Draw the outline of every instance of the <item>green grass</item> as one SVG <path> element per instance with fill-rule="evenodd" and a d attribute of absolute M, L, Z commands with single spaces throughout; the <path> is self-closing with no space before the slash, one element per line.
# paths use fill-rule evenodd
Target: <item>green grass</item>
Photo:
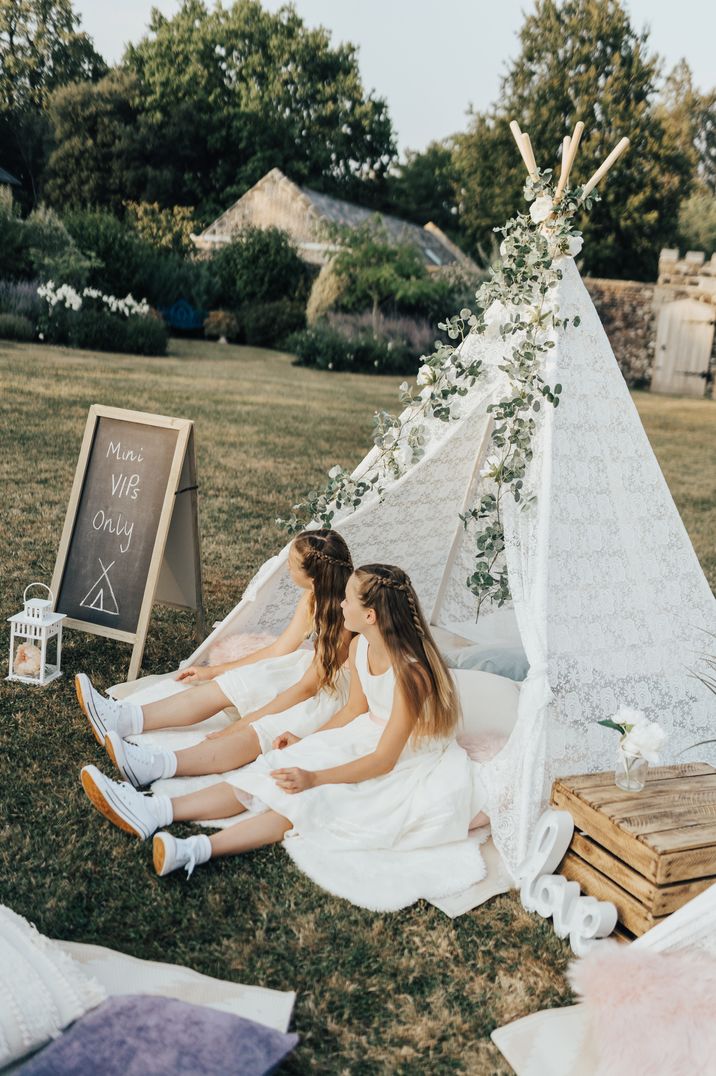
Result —
<path fill-rule="evenodd" d="M 153 873 L 149 848 L 124 837 L 91 811 L 78 784 L 78 770 L 87 762 L 108 766 L 78 710 L 70 681 L 81 668 L 106 685 L 125 678 L 130 648 L 91 636 L 68 631 L 64 661 L 67 676 L 43 692 L 3 682 L 0 720 L 0 898 L 51 936 L 109 945 L 137 956 L 186 964 L 206 974 L 298 992 L 294 1023 L 302 1041 L 283 1073 L 505 1073 L 509 1071 L 489 1039 L 491 1028 L 540 1008 L 568 1003 L 570 996 L 563 977 L 570 953 L 548 925 L 524 913 L 515 894 L 504 895 L 453 922 L 425 903 L 395 914 L 373 914 L 332 898 L 302 876 L 278 847 L 198 869 L 190 881 L 179 875 L 160 880 Z M 0 523 L 3 553 L 1 587 L 3 616 L 18 611 L 27 581 L 50 579 L 88 407 L 100 403 L 190 418 L 196 421 L 204 568 L 208 623 L 225 616 L 260 563 L 284 543 L 272 521 L 334 463 L 353 464 L 370 444 L 371 412 L 395 404 L 398 379 L 320 373 L 292 367 L 286 355 L 198 343 L 172 343 L 172 356 L 151 360 L 0 343 L 0 474 L 4 493 Z M 634 398 L 711 583 L 716 586 L 716 406 L 709 401 L 666 399 L 638 393 Z M 192 650 L 190 615 L 159 608 L 153 618 L 145 658 L 146 672 L 171 669 Z"/>

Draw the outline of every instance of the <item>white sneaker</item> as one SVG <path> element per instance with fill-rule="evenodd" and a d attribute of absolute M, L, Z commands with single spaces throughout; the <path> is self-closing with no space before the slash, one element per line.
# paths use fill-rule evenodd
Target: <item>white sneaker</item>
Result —
<path fill-rule="evenodd" d="M 211 856 L 211 846 L 207 835 L 197 835 L 184 839 L 180 839 L 167 832 L 163 831 L 154 835 L 153 844 L 153 861 L 156 873 L 160 876 L 164 876 L 179 868 L 184 867 L 187 871 L 187 876 L 190 877 L 196 865 L 207 862 Z"/>
<path fill-rule="evenodd" d="M 130 834 L 144 840 L 150 837 L 159 827 L 158 811 L 152 801 L 152 797 L 138 792 L 128 783 L 114 781 L 106 777 L 97 767 L 90 765 L 83 768 L 81 772 L 81 781 L 83 789 L 95 808 L 117 827 Z"/>
<path fill-rule="evenodd" d="M 108 729 L 105 740 L 105 748 L 110 758 L 124 779 L 130 781 L 135 788 L 144 787 L 163 777 L 165 772 L 165 757 L 169 752 L 154 753 L 149 749 L 125 741 L 114 731 Z"/>
<path fill-rule="evenodd" d="M 103 695 L 94 688 L 87 674 L 80 673 L 75 676 L 75 688 L 78 700 L 82 709 L 89 721 L 96 739 L 100 746 L 105 746 L 106 733 L 110 730 L 117 732 L 120 737 L 136 734 L 141 731 L 141 707 L 127 702 L 120 702 Z"/>

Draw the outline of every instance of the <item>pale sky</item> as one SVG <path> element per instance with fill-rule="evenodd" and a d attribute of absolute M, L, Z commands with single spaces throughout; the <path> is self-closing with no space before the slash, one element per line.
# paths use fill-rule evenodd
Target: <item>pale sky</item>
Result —
<path fill-rule="evenodd" d="M 334 42 L 349 41 L 359 47 L 359 62 L 364 86 L 386 99 L 401 149 L 422 149 L 431 141 L 465 129 L 467 108 L 471 105 L 482 111 L 496 98 L 507 61 L 517 52 L 517 35 L 525 12 L 533 9 L 533 0 L 294 0 L 297 11 L 309 26 L 323 25 L 331 31 Z M 636 29 L 649 25 L 651 50 L 660 53 L 669 69 L 684 56 L 691 66 L 697 84 L 703 91 L 716 85 L 716 3 L 710 0 L 628 0 L 627 6 Z M 121 4 L 98 0 L 75 0 L 74 5 L 100 53 L 111 63 L 120 59 L 125 44 L 144 35 L 152 6 L 169 16 L 178 9 L 180 0 L 121 0 Z M 282 0 L 264 0 L 264 7 L 275 12 Z"/>

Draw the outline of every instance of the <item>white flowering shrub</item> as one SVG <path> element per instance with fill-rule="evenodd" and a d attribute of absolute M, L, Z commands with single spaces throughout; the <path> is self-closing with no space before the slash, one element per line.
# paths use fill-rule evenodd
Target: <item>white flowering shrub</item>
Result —
<path fill-rule="evenodd" d="M 57 285 L 51 280 L 37 288 L 37 294 L 46 306 L 45 311 L 39 318 L 38 337 L 41 341 L 97 350 L 153 355 L 166 354 L 168 331 L 162 319 L 153 311 L 146 300 L 137 300 L 130 294 L 122 298 L 105 294 L 97 288 L 86 287 L 80 291 L 67 284 Z"/>
<path fill-rule="evenodd" d="M 38 296 L 47 302 L 50 314 L 55 308 L 59 306 L 69 310 L 78 311 L 83 308 L 83 300 L 88 299 L 93 300 L 104 306 L 109 312 L 126 317 L 135 316 L 146 316 L 150 314 L 150 306 L 145 299 L 138 301 L 130 294 L 122 298 L 104 294 L 96 288 L 86 287 L 80 292 L 76 291 L 72 286 L 65 284 L 56 287 L 55 283 L 51 280 L 39 286 L 37 290 Z"/>

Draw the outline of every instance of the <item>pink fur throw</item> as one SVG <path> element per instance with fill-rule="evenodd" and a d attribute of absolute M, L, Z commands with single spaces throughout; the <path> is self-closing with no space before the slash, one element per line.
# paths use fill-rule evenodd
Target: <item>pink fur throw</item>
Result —
<path fill-rule="evenodd" d="M 220 664 L 238 660 L 245 656 L 273 643 L 277 639 L 275 635 L 257 632 L 258 633 L 239 633 L 221 640 L 214 644 L 209 652 L 208 659 L 208 664 Z M 299 649 L 306 650 L 314 650 L 313 643 L 307 638 L 300 645 Z"/>
<path fill-rule="evenodd" d="M 674 953 L 661 953 L 605 941 L 586 957 L 571 964 L 568 976 L 572 987 L 588 1007 L 593 1037 L 600 1063 L 593 1076 L 677 1076 L 715 1071 L 716 1061 L 716 957 L 693 950 Z"/>
<path fill-rule="evenodd" d="M 500 733 L 490 731 L 477 734 L 468 733 L 458 734 L 457 739 L 458 744 L 462 746 L 471 759 L 478 762 L 486 762 L 493 758 L 500 751 L 507 741 L 508 737 Z"/>
<path fill-rule="evenodd" d="M 266 633 L 244 633 L 226 637 L 218 641 L 210 650 L 208 656 L 208 662 L 212 665 L 236 661 L 274 642 L 276 636 Z"/>

